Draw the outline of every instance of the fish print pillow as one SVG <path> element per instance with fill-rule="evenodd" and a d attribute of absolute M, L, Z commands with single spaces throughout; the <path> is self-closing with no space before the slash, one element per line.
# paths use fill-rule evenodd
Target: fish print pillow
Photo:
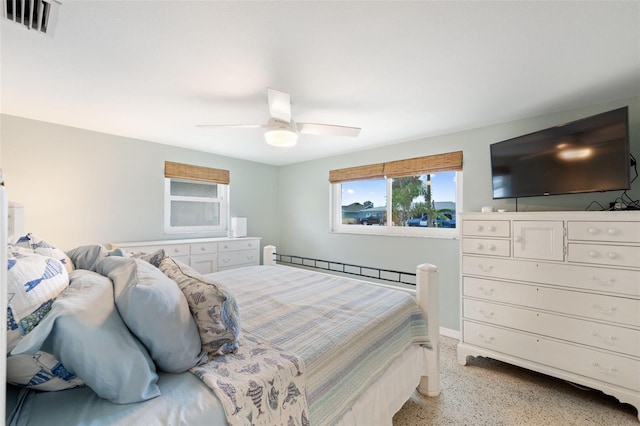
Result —
<path fill-rule="evenodd" d="M 176 282 L 186 297 L 191 313 L 197 325 L 203 350 L 211 355 L 222 355 L 235 352 L 239 346 L 240 326 L 240 318 L 235 298 L 226 287 L 200 274 L 188 266 L 170 257 L 166 257 L 159 263 L 159 268 L 163 273 Z"/>
<path fill-rule="evenodd" d="M 44 240 L 36 236 L 32 233 L 28 233 L 27 235 L 19 238 L 15 245 L 29 249 L 38 254 L 57 259 L 64 265 L 68 272 L 72 272 L 75 268 L 73 263 L 67 254 L 63 251 L 55 247 Z"/>
<path fill-rule="evenodd" d="M 31 249 L 10 245 L 7 254 L 7 294 L 8 298 L 7 315 L 7 352 L 11 351 L 23 337 L 33 330 L 49 311 L 54 300 L 69 285 L 69 276 L 67 270 L 58 259 L 34 253 Z"/>

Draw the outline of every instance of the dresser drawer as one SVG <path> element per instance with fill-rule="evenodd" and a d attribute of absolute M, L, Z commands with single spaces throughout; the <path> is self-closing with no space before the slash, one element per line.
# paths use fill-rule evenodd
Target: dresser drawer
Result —
<path fill-rule="evenodd" d="M 497 256 L 502 256 L 506 257 L 510 255 L 510 240 L 487 239 L 473 238 L 464 238 L 462 241 L 462 253 L 479 254 Z"/>
<path fill-rule="evenodd" d="M 166 255 L 172 257 L 189 256 L 189 245 L 185 244 L 172 244 L 168 245 L 156 245 L 134 246 L 126 246 L 121 248 L 130 253 L 153 253 L 161 249 L 164 250 Z"/>
<path fill-rule="evenodd" d="M 218 255 L 218 269 L 221 270 L 227 269 L 231 267 L 237 267 L 243 265 L 257 265 L 259 262 L 259 249 L 252 249 L 250 250 L 241 250 L 225 252 L 220 252 Z"/>
<path fill-rule="evenodd" d="M 640 297 L 640 271 L 625 270 L 602 267 L 542 262 L 471 256 L 463 256 L 461 267 L 463 274 L 496 278 L 525 281 L 562 286 L 566 287 L 618 294 L 630 295 L 636 297 Z"/>
<path fill-rule="evenodd" d="M 581 346 L 505 329 L 467 321 L 463 321 L 464 341 L 480 347 L 567 371 L 584 376 L 637 391 L 640 391 L 640 360 Z"/>
<path fill-rule="evenodd" d="M 463 277 L 463 295 L 492 302 L 499 302 L 569 315 L 575 315 L 587 319 L 599 320 L 631 326 L 640 327 L 640 300 L 622 297 L 608 296 L 547 287 L 468 277 Z"/>
<path fill-rule="evenodd" d="M 492 220 L 463 220 L 462 225 L 462 232 L 464 236 L 505 237 L 510 237 L 510 221 Z"/>
<path fill-rule="evenodd" d="M 190 244 L 190 255 L 210 254 L 217 253 L 218 249 L 218 243 L 214 242 L 206 242 L 200 243 Z"/>
<path fill-rule="evenodd" d="M 218 251 L 222 252 L 253 249 L 259 249 L 259 241 L 254 239 L 240 239 L 242 240 L 227 241 L 219 243 L 218 247 Z"/>
<path fill-rule="evenodd" d="M 161 246 L 123 246 L 125 247 L 117 246 L 120 248 L 125 251 L 129 253 L 152 253 L 156 251 L 161 249 L 165 249 L 165 247 Z"/>
<path fill-rule="evenodd" d="M 585 221 L 568 221 L 568 239 L 572 240 L 591 241 L 617 242 L 636 243 L 640 243 L 640 222 L 607 222 Z"/>
<path fill-rule="evenodd" d="M 201 274 L 208 274 L 217 271 L 217 255 L 214 253 L 205 253 L 201 254 L 192 254 L 189 259 L 189 263 L 191 267 Z"/>
<path fill-rule="evenodd" d="M 165 254 L 170 257 L 187 256 L 189 255 L 190 246 L 186 244 L 178 244 L 174 245 L 168 245 L 161 247 L 165 250 Z"/>
<path fill-rule="evenodd" d="M 633 356 L 640 357 L 640 330 L 610 325 L 534 310 L 470 299 L 463 299 L 463 314 L 464 318 L 524 331 L 548 336 L 594 347 Z"/>
<path fill-rule="evenodd" d="M 633 267 L 640 268 L 640 247 L 612 245 L 595 244 L 568 243 L 568 262 L 574 262 L 629 267 Z"/>

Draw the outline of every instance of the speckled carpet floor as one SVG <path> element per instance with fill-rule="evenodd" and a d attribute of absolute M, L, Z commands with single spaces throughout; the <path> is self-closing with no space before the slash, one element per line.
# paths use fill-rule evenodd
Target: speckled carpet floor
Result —
<path fill-rule="evenodd" d="M 463 425 L 512 426 L 533 425 L 556 426 L 627 425 L 640 426 L 636 409 L 628 404 L 621 404 L 614 398 L 593 390 L 582 390 L 564 381 L 494 360 L 483 358 L 469 358 L 466 366 L 460 366 L 457 362 L 456 347 L 458 340 L 441 336 L 441 395 L 433 398 L 424 397 L 416 391 L 411 398 L 394 417 L 393 426 Z"/>

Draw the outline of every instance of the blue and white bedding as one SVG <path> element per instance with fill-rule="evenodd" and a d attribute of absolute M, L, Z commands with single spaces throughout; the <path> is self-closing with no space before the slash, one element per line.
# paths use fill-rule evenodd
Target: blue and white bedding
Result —
<path fill-rule="evenodd" d="M 355 399 L 373 383 L 393 361 L 412 345 L 429 346 L 426 323 L 412 295 L 343 278 L 282 266 L 257 266 L 215 273 L 206 276 L 235 297 L 243 332 L 233 335 L 241 345 L 235 353 L 204 355 L 194 347 L 182 359 L 197 364 L 187 371 L 175 375 L 155 370 L 152 366 L 168 359 L 163 347 L 148 343 L 163 338 L 147 330 L 138 330 L 137 346 L 155 347 L 146 357 L 157 392 L 145 401 L 125 404 L 114 403 L 87 386 L 53 392 L 10 387 L 7 410 L 9 424 L 21 425 L 32 424 L 190 424 L 286 424 L 319 425 L 332 424 L 348 411 Z M 131 277 L 150 277 L 155 275 L 140 259 L 118 260 L 102 260 L 103 275 L 111 278 L 118 293 L 131 292 Z M 192 301 L 202 297 L 199 292 L 185 293 L 193 313 Z M 34 337 L 26 336 L 20 347 L 33 349 Z M 191 330 L 195 328 L 177 311 L 174 316 L 182 320 L 184 329 Z M 145 318 L 129 319 L 128 328 L 135 330 Z M 95 258 L 85 255 L 84 260 L 98 261 L 109 254 L 100 252 Z M 71 271 L 73 279 L 88 273 Z M 220 341 L 220 347 L 229 347 L 229 341 Z M 81 366 L 87 359 L 73 359 Z M 295 404 L 296 411 L 283 411 Z M 114 267 L 125 270 L 113 274 Z"/>
<path fill-rule="evenodd" d="M 409 294 L 344 278 L 283 266 L 255 266 L 220 272 L 210 275 L 231 290 L 237 298 L 244 326 L 280 348 L 296 353 L 302 358 L 308 371 L 306 391 L 312 425 L 332 424 L 346 412 L 357 397 L 380 376 L 386 367 L 412 345 L 430 345 L 423 316 L 413 297 Z"/>

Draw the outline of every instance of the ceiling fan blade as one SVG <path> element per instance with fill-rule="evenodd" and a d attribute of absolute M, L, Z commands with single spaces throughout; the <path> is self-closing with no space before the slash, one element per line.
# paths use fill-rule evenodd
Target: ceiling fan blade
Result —
<path fill-rule="evenodd" d="M 357 137 L 361 130 L 360 128 L 334 125 L 311 123 L 297 123 L 297 126 L 299 133 L 304 134 L 324 135 L 333 136 L 353 137 Z"/>
<path fill-rule="evenodd" d="M 195 126 L 200 127 L 207 127 L 228 128 L 264 128 L 268 127 L 266 125 L 250 124 L 230 124 L 226 125 L 212 124 L 200 124 Z"/>
<path fill-rule="evenodd" d="M 291 107 L 290 94 L 276 90 L 275 89 L 267 88 L 268 101 L 270 114 L 272 118 L 289 123 L 291 120 Z"/>

